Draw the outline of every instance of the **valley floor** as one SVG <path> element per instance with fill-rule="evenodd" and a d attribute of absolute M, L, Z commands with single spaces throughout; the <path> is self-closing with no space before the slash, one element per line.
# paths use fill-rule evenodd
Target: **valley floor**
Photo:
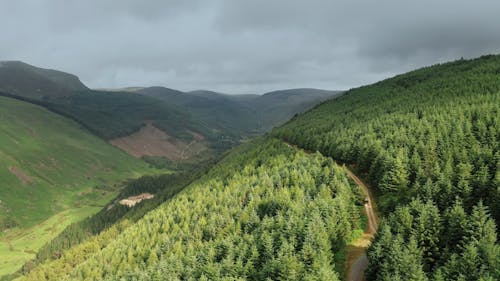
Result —
<path fill-rule="evenodd" d="M 95 206 L 84 206 L 84 207 L 66 210 L 53 216 L 41 223 L 27 229 L 12 229 L 5 232 L 0 238 L 0 276 L 11 274 L 18 270 L 22 264 L 35 257 L 36 253 L 46 242 L 51 240 L 55 237 L 70 224 L 81 220 L 99 211 L 103 207 Z"/>

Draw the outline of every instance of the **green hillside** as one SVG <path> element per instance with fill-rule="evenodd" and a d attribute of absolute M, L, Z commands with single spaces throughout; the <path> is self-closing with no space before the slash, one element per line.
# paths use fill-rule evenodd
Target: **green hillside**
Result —
<path fill-rule="evenodd" d="M 123 223 L 116 225 L 92 239 L 68 251 L 60 258 L 38 266 L 24 280 L 58 280 L 66 278 L 73 280 L 116 280 L 122 278 L 129 280 L 257 280 L 287 278 L 291 280 L 339 280 L 343 270 L 346 243 L 361 231 L 360 210 L 355 204 L 359 199 L 357 186 L 349 180 L 345 171 L 331 160 L 318 154 L 307 154 L 276 140 L 258 140 L 233 151 L 207 174 L 136 223 L 123 229 Z"/>
<path fill-rule="evenodd" d="M 34 255 L 35 251 L 47 241 L 51 239 L 68 224 L 98 211 L 108 200 L 114 196 L 119 188 L 116 184 L 130 177 L 137 177 L 145 173 L 154 172 L 143 162 L 133 158 L 83 130 L 80 125 L 35 105 L 0 96 L 0 231 L 0 275 L 10 272 Z"/>
<path fill-rule="evenodd" d="M 340 91 L 331 91 L 316 89 L 301 88 L 297 89 L 282 90 L 266 93 L 251 102 L 251 106 L 257 110 L 258 114 L 259 130 L 262 131 L 268 131 L 277 126 L 281 125 L 291 119 L 296 114 L 298 114 L 310 109 L 314 106 L 323 101 L 342 94 Z"/>
<path fill-rule="evenodd" d="M 184 92 L 162 87 L 151 87 L 135 90 L 136 93 L 156 98 L 184 109 L 203 124 L 234 138 L 261 134 L 287 121 L 294 115 L 305 111 L 318 103 L 341 93 L 337 91 L 330 91 L 314 89 L 294 89 L 277 91 L 259 95 L 231 95 L 203 90 Z"/>
<path fill-rule="evenodd" d="M 180 107 L 189 112 L 204 124 L 209 127 L 238 139 L 242 136 L 247 134 L 251 131 L 256 129 L 257 125 L 257 120 L 255 110 L 247 105 L 232 99 L 228 95 L 207 91 L 183 92 L 162 87 L 150 87 L 135 91 L 139 94 L 159 99 L 167 103 Z"/>
<path fill-rule="evenodd" d="M 370 264 L 366 280 L 500 280 L 500 247 L 495 229 L 500 220 L 500 56 L 486 56 L 473 60 L 462 60 L 421 69 L 371 85 L 351 90 L 342 96 L 327 102 L 298 117 L 274 132 L 275 136 L 310 150 L 317 150 L 340 161 L 354 164 L 359 172 L 377 188 L 379 206 L 387 218 L 369 252 Z"/>

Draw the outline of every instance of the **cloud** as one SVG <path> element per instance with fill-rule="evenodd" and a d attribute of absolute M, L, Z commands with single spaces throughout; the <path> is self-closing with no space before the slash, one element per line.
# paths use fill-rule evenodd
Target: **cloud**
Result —
<path fill-rule="evenodd" d="M 260 0 L 166 1 L 100 0 L 78 1 L 21 0 L 0 2 L 1 39 L 0 50 L 1 59 L 19 59 L 35 65 L 59 69 L 76 74 L 91 87 L 120 87 L 136 85 L 160 85 L 187 90 L 203 88 L 232 93 L 257 93 L 281 88 L 300 87 L 316 87 L 340 89 L 358 86 L 418 67 L 453 59 L 500 52 L 500 18 L 496 15 L 500 8 L 500 3 L 485 0 L 473 1 L 451 0 L 435 1 L 425 0 L 412 2 L 393 0 L 368 1 L 294 0 Z"/>

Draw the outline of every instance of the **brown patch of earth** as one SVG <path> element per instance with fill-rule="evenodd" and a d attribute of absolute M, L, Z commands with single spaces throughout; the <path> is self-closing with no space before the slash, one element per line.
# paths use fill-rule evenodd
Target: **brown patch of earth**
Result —
<path fill-rule="evenodd" d="M 165 132 L 155 127 L 152 122 L 148 122 L 145 126 L 138 131 L 128 136 L 115 139 L 110 141 L 111 144 L 125 151 L 131 155 L 136 157 L 151 156 L 158 156 L 167 158 L 174 161 L 183 160 L 191 155 L 195 155 L 204 150 L 207 149 L 207 145 L 204 141 L 204 136 L 194 132 L 190 132 L 194 138 L 193 142 L 185 143 L 170 136 Z"/>
<path fill-rule="evenodd" d="M 15 167 L 9 166 L 8 168 L 9 172 L 16 176 L 23 185 L 29 184 L 33 182 L 32 178 L 24 173 L 23 171 Z"/>
<path fill-rule="evenodd" d="M 144 200 L 151 199 L 155 196 L 154 195 L 149 193 L 143 193 L 138 195 L 129 197 L 125 199 L 120 200 L 119 203 L 119 204 L 124 205 L 128 207 L 132 207 L 136 205 L 138 203 Z"/>

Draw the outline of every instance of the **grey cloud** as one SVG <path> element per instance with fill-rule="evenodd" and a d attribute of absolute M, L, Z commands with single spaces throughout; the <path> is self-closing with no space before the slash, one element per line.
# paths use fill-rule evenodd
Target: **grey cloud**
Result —
<path fill-rule="evenodd" d="M 0 5 L 0 24 L 4 27 L 0 31 L 0 59 L 19 59 L 39 66 L 60 69 L 79 75 L 90 87 L 120 87 L 136 85 L 162 85 L 183 90 L 204 88 L 233 93 L 256 92 L 293 87 L 316 87 L 339 89 L 358 86 L 418 67 L 461 57 L 472 57 L 484 54 L 500 52 L 500 17 L 496 16 L 500 8 L 500 3 L 485 0 L 473 1 L 450 0 L 436 1 L 425 0 L 412 2 L 396 0 L 365 1 L 295 0 L 259 0 L 167 1 L 101 0 L 78 1 L 20 0 L 16 1 L 2 1 Z"/>

